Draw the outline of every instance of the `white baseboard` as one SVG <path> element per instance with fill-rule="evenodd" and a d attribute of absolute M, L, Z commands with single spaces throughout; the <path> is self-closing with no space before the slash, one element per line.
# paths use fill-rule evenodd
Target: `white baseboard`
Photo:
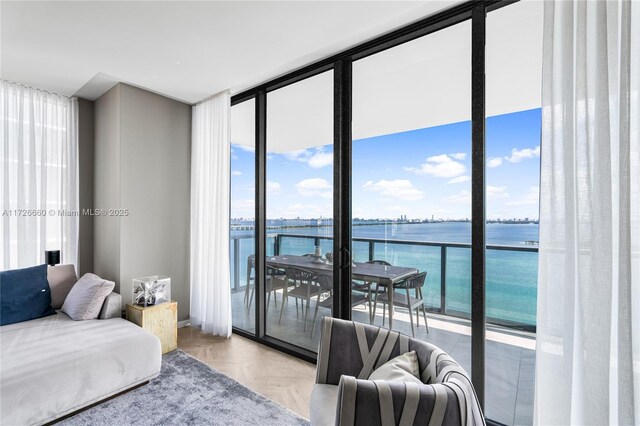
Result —
<path fill-rule="evenodd" d="M 182 328 L 190 325 L 190 319 L 186 319 L 188 320 L 178 321 L 177 326 L 177 328 Z"/>

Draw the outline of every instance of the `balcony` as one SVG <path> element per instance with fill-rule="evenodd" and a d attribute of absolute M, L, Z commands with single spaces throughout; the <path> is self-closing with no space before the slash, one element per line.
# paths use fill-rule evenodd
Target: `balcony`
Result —
<path fill-rule="evenodd" d="M 487 245 L 487 261 L 486 402 L 486 416 L 505 424 L 532 424 L 533 388 L 535 364 L 535 319 L 538 246 L 528 245 L 513 246 Z M 375 259 L 385 260 L 394 265 L 412 267 L 428 272 L 424 293 L 430 329 L 428 334 L 422 321 L 416 332 L 416 338 L 433 343 L 452 355 L 467 371 L 471 370 L 470 284 L 471 280 L 470 245 L 462 243 L 432 242 L 362 238 L 354 238 L 352 245 L 355 262 L 364 262 Z M 295 301 L 290 299 L 279 321 L 282 297 L 279 292 L 270 302 L 267 314 L 266 331 L 268 335 L 313 351 L 317 350 L 319 339 L 319 319 L 315 324 L 315 333 L 311 334 L 315 297 L 312 302 L 305 330 L 302 312 L 296 309 Z M 231 240 L 231 249 L 233 325 L 251 332 L 254 328 L 254 307 L 245 302 L 247 275 L 247 258 L 254 250 L 253 236 L 236 235 Z M 283 254 L 300 255 L 312 252 L 318 244 L 324 253 L 332 250 L 333 238 L 325 236 L 276 233 L 267 235 L 267 256 Z M 411 335 L 408 310 L 395 308 L 393 329 Z M 353 308 L 352 320 L 369 324 L 368 308 L 365 304 Z M 382 310 L 379 305 L 374 320 L 375 325 L 382 325 Z M 329 309 L 319 308 L 318 317 L 331 314 Z"/>

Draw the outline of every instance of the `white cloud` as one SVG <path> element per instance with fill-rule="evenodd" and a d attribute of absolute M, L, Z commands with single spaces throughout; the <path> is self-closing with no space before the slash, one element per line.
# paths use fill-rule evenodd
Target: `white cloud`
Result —
<path fill-rule="evenodd" d="M 377 182 L 369 181 L 364 184 L 363 188 L 370 191 L 376 192 L 383 196 L 404 200 L 413 201 L 421 199 L 423 195 L 422 191 L 414 187 L 410 180 L 381 180 Z"/>
<path fill-rule="evenodd" d="M 304 149 L 303 150 L 299 150 L 287 152 L 283 154 L 288 160 L 293 161 L 307 162 L 312 155 L 312 152 L 308 150 Z"/>
<path fill-rule="evenodd" d="M 242 207 L 251 208 L 255 205 L 255 200 L 252 198 L 246 198 L 248 199 L 243 199 L 231 200 L 231 207 L 239 207 L 244 208 Z"/>
<path fill-rule="evenodd" d="M 255 148 L 254 146 L 250 146 L 238 144 L 233 144 L 233 146 L 238 148 L 246 152 L 251 152 L 251 153 L 255 152 Z"/>
<path fill-rule="evenodd" d="M 468 190 L 463 190 L 456 194 L 454 194 L 444 198 L 443 201 L 447 203 L 458 204 L 470 204 L 471 202 L 471 194 Z"/>
<path fill-rule="evenodd" d="M 533 148 L 526 148 L 519 150 L 515 148 L 511 150 L 511 156 L 505 157 L 505 159 L 513 163 L 518 163 L 524 159 L 538 157 L 540 156 L 540 146 Z"/>
<path fill-rule="evenodd" d="M 539 202 L 539 186 L 529 187 L 529 191 L 526 194 L 519 198 L 511 202 L 509 202 L 506 204 L 512 206 L 529 205 L 537 205 Z"/>
<path fill-rule="evenodd" d="M 422 164 L 418 167 L 406 167 L 403 169 L 421 175 L 428 175 L 441 178 L 452 178 L 465 174 L 466 168 L 462 163 L 453 160 L 451 156 L 444 154 L 436 156 L 428 157 L 425 163 Z M 458 156 L 463 153 L 458 154 L 452 154 Z"/>
<path fill-rule="evenodd" d="M 458 153 L 450 154 L 450 157 L 457 160 L 465 160 L 467 154 L 463 152 Z"/>
<path fill-rule="evenodd" d="M 318 178 L 310 178 L 298 182 L 295 186 L 298 191 L 300 195 L 307 197 L 315 196 L 319 196 L 323 198 L 332 198 L 332 188 L 330 183 L 324 179 Z"/>
<path fill-rule="evenodd" d="M 279 182 L 271 181 L 267 181 L 267 192 L 272 193 L 279 193 L 281 189 L 281 185 Z"/>
<path fill-rule="evenodd" d="M 452 161 L 450 157 L 449 156 L 445 154 L 441 154 L 441 155 L 432 156 L 427 158 L 427 162 L 433 163 L 437 164 L 448 163 Z"/>
<path fill-rule="evenodd" d="M 487 167 L 490 168 L 494 168 L 498 167 L 502 165 L 503 161 L 502 157 L 490 157 L 487 161 Z"/>
<path fill-rule="evenodd" d="M 324 147 L 319 147 L 314 149 L 306 149 L 287 152 L 283 154 L 288 161 L 297 161 L 307 163 L 310 167 L 315 169 L 325 167 L 333 164 L 333 153 L 328 153 L 324 152 Z"/>
<path fill-rule="evenodd" d="M 274 217 L 295 218 L 297 217 L 304 218 L 308 218 L 331 217 L 333 207 L 331 202 L 327 202 L 322 204 L 305 204 L 299 203 L 275 209 L 272 213 Z"/>
<path fill-rule="evenodd" d="M 454 184 L 468 182 L 470 179 L 470 177 L 466 175 L 464 175 L 452 179 L 448 181 L 448 184 Z"/>
<path fill-rule="evenodd" d="M 442 200 L 447 203 L 458 204 L 471 204 L 471 194 L 469 190 L 464 190 L 454 194 L 446 197 Z M 506 191 L 507 187 L 501 186 L 503 187 L 487 186 L 486 190 L 488 199 L 494 199 L 507 198 L 510 196 Z"/>
<path fill-rule="evenodd" d="M 235 170 L 231 172 L 231 175 L 234 176 L 238 176 L 242 175 L 242 172 L 240 171 Z"/>
<path fill-rule="evenodd" d="M 231 217 L 234 218 L 244 217 L 247 218 L 251 218 L 255 216 L 255 204 L 254 199 L 232 199 L 231 204 Z"/>
<path fill-rule="evenodd" d="M 309 158 L 308 165 L 313 168 L 320 168 L 328 166 L 333 164 L 333 153 L 318 152 Z"/>
<path fill-rule="evenodd" d="M 509 195 L 506 191 L 507 187 L 503 186 L 499 187 L 493 186 L 488 185 L 486 188 L 487 197 L 490 199 L 494 199 L 505 198 L 509 197 Z"/>

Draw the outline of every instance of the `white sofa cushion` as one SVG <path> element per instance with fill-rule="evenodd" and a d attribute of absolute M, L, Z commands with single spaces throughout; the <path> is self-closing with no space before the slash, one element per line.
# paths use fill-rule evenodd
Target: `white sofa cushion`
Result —
<path fill-rule="evenodd" d="M 92 273 L 87 273 L 81 277 L 73 287 L 67 296 L 61 310 L 74 320 L 89 320 L 98 318 L 104 302 L 105 298 L 111 293 L 115 286 L 114 282 L 106 280 Z"/>
<path fill-rule="evenodd" d="M 104 320 L 74 321 L 60 311 L 55 315 L 0 327 L 0 407 L 0 425 L 42 424 L 73 412 L 156 377 L 159 373 L 161 364 L 161 346 L 158 338 L 126 320 L 118 318 Z"/>
<path fill-rule="evenodd" d="M 316 426 L 334 426 L 335 424 L 337 406 L 338 392 L 338 386 L 327 384 L 315 384 L 312 390 L 310 401 L 310 424 Z"/>

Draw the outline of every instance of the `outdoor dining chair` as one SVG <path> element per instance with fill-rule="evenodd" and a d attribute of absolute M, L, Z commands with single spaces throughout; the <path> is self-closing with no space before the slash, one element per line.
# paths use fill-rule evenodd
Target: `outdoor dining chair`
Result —
<path fill-rule="evenodd" d="M 286 275 L 284 271 L 267 265 L 267 273 L 265 285 L 265 292 L 267 296 L 266 312 L 268 313 L 271 295 L 273 292 L 274 300 L 274 306 L 277 307 L 277 291 L 282 290 L 286 287 L 288 283 L 286 279 Z M 255 279 L 252 275 L 252 272 L 255 271 L 255 255 L 251 254 L 248 258 L 247 263 L 247 284 L 245 291 L 244 301 L 248 311 L 249 310 L 254 299 L 255 287 Z"/>
<path fill-rule="evenodd" d="M 301 268 L 291 267 L 287 267 L 285 270 L 287 284 L 284 288 L 279 323 L 281 323 L 282 317 L 284 311 L 285 303 L 288 303 L 288 298 L 291 297 L 302 300 L 302 308 L 304 315 L 304 323 L 303 330 L 306 331 L 306 325 L 311 298 L 316 296 L 318 302 L 323 291 L 317 281 L 317 275 L 310 271 Z M 306 302 L 306 310 L 305 307 L 305 300 Z"/>
<path fill-rule="evenodd" d="M 352 289 L 355 291 L 367 294 L 368 301 L 369 305 L 370 324 L 373 324 L 375 313 L 371 306 L 374 302 L 373 294 L 376 295 L 385 291 L 384 289 L 371 289 L 374 283 L 368 282 L 352 281 Z M 374 264 L 388 266 L 392 266 L 389 262 L 382 260 L 372 260 L 365 263 Z"/>
<path fill-rule="evenodd" d="M 411 327 L 413 338 L 415 335 L 413 316 L 413 311 L 415 308 L 417 316 L 416 319 L 417 327 L 419 327 L 419 318 L 420 314 L 419 310 L 421 309 L 425 322 L 427 333 L 429 332 L 426 311 L 424 304 L 422 289 L 425 283 L 427 272 L 425 271 L 412 276 L 397 284 L 392 288 L 387 288 L 387 291 L 377 296 L 374 303 L 374 317 L 378 301 L 383 303 L 383 327 L 384 325 L 386 305 L 389 303 L 389 291 L 394 291 L 393 305 L 409 309 L 409 314 Z M 410 290 L 414 290 L 415 297 L 410 295 Z M 395 290 L 405 290 L 405 295 Z M 380 284 L 376 284 L 376 291 L 377 293 Z M 390 308 L 390 315 L 392 315 L 392 309 Z"/>
<path fill-rule="evenodd" d="M 313 320 L 312 327 L 311 337 L 313 337 L 319 307 L 326 308 L 331 310 L 331 314 L 333 317 L 333 276 L 328 274 L 323 274 L 317 276 L 317 281 L 322 290 L 322 294 L 328 294 L 328 296 L 316 303 Z M 352 294 L 351 299 L 351 308 L 365 303 L 370 302 L 366 295 L 356 294 Z M 369 308 L 370 316 L 371 318 L 371 303 L 369 303 Z"/>

